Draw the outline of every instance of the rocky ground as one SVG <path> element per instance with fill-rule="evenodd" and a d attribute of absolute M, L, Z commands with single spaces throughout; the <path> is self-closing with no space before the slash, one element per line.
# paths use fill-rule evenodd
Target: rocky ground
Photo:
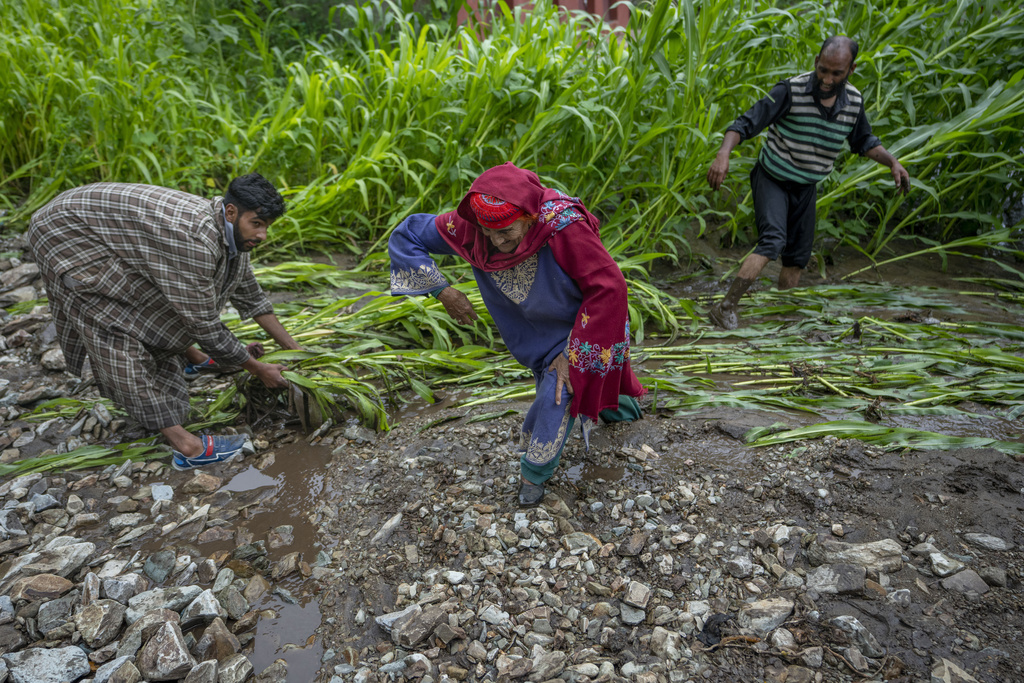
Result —
<path fill-rule="evenodd" d="M 475 424 L 468 410 L 448 407 L 403 413 L 395 430 L 381 436 L 349 423 L 307 437 L 282 424 L 256 434 L 257 454 L 194 474 L 171 471 L 166 460 L 0 480 L 0 681 L 317 681 L 337 683 L 482 681 L 682 683 L 686 681 L 1024 681 L 1021 608 L 1024 466 L 993 450 L 888 454 L 855 441 L 831 440 L 751 451 L 740 440 L 750 427 L 776 422 L 778 415 L 728 411 L 674 418 L 650 410 L 638 424 L 603 426 L 592 435 L 590 453 L 573 437 L 542 507 L 522 512 L 514 504 L 519 469 L 510 445 L 527 404 L 509 403 L 518 414 Z M 45 308 L 0 317 L 0 459 L 7 462 L 90 443 L 133 438 L 133 425 L 98 405 L 85 413 L 40 424 L 23 420 L 39 400 L 64 395 L 95 399 L 94 388 L 63 373 Z M 30 301 L 41 294 L 32 264 L 0 259 L 0 304 Z"/>

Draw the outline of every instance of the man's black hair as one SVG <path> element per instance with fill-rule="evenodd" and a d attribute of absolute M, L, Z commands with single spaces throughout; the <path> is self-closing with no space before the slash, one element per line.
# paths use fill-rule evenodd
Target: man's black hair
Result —
<path fill-rule="evenodd" d="M 281 195 L 271 183 L 258 173 L 253 172 L 248 174 L 234 178 L 230 183 L 224 198 L 225 204 L 233 204 L 238 208 L 240 213 L 254 210 L 259 217 L 269 222 L 276 219 L 285 213 L 285 204 Z"/>
<path fill-rule="evenodd" d="M 859 48 L 857 42 L 845 36 L 831 36 L 826 39 L 822 45 L 819 55 L 823 55 L 827 52 L 834 50 L 840 50 L 844 48 L 848 49 L 851 55 L 851 65 L 855 63 Z"/>

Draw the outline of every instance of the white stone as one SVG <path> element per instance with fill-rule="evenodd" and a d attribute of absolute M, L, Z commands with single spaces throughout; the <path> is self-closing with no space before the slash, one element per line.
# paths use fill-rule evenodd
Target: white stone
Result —
<path fill-rule="evenodd" d="M 792 614 L 794 606 L 793 602 L 784 598 L 774 598 L 754 602 L 740 609 L 737 619 L 738 623 L 741 627 L 750 629 L 762 635 L 780 626 Z"/>
<path fill-rule="evenodd" d="M 1011 543 L 1001 538 L 981 533 L 966 533 L 963 538 L 970 544 L 983 549 L 994 551 L 1007 551 L 1012 550 L 1015 546 Z"/>
<path fill-rule="evenodd" d="M 87 656 L 81 648 L 74 646 L 49 649 L 41 648 L 31 648 L 3 655 L 13 683 L 64 683 L 81 679 L 91 671 Z"/>
<path fill-rule="evenodd" d="M 931 568 L 933 573 L 940 577 L 947 577 L 960 571 L 966 566 L 961 562 L 949 557 L 940 552 L 936 552 L 929 555 L 929 559 L 931 563 Z"/>

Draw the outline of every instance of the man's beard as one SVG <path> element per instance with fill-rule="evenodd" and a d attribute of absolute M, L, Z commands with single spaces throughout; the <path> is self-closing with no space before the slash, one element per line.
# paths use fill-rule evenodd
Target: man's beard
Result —
<path fill-rule="evenodd" d="M 233 227 L 233 234 L 236 250 L 240 252 L 249 252 L 253 248 L 246 246 L 246 245 L 240 232 L 239 226 L 236 222 Z"/>
<path fill-rule="evenodd" d="M 816 74 L 812 72 L 812 94 L 819 100 L 828 99 L 836 95 L 844 89 L 849 79 L 845 78 L 840 81 L 833 84 L 833 89 L 826 91 L 821 89 L 820 81 Z"/>

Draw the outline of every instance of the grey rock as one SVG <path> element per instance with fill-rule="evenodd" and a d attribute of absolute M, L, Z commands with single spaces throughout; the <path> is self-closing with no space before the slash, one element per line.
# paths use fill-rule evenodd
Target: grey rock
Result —
<path fill-rule="evenodd" d="M 163 681 L 181 679 L 195 666 L 196 662 L 188 651 L 178 623 L 163 623 L 139 652 L 136 662 L 137 668 L 148 681 Z"/>
<path fill-rule="evenodd" d="M 487 650 L 479 640 L 473 640 L 467 648 L 466 653 L 472 659 L 478 662 L 482 662 L 486 660 L 487 656 Z"/>
<path fill-rule="evenodd" d="M 90 542 L 78 542 L 73 538 L 71 543 L 61 544 L 61 540 L 69 537 L 57 537 L 48 543 L 42 551 L 35 553 L 28 553 L 17 560 L 11 571 L 5 576 L 5 580 L 11 578 L 16 574 L 28 576 L 38 574 L 53 574 L 66 578 L 79 570 L 96 551 L 96 545 Z"/>
<path fill-rule="evenodd" d="M 508 625 L 510 616 L 508 613 L 501 610 L 493 604 L 489 604 L 478 615 L 481 620 L 493 625 Z"/>
<path fill-rule="evenodd" d="M 674 662 L 683 658 L 682 636 L 677 632 L 670 631 L 659 626 L 656 626 L 653 631 L 650 642 L 651 652 L 662 659 Z"/>
<path fill-rule="evenodd" d="M 971 675 L 957 664 L 943 657 L 940 662 L 933 669 L 931 673 L 931 683 L 977 683 L 977 679 Z"/>
<path fill-rule="evenodd" d="M 796 641 L 794 635 L 788 630 L 784 628 L 777 628 L 771 633 L 770 641 L 773 647 L 780 650 L 793 651 L 796 647 Z"/>
<path fill-rule="evenodd" d="M 53 649 L 31 648 L 3 655 L 13 683 L 66 683 L 77 681 L 90 673 L 91 669 L 87 656 L 81 648 L 74 646 L 67 646 Z"/>
<path fill-rule="evenodd" d="M 972 570 L 968 569 L 944 579 L 940 582 L 943 588 L 963 593 L 974 592 L 980 595 L 986 593 L 989 589 L 989 585 L 979 574 Z"/>
<path fill-rule="evenodd" d="M 421 612 L 422 608 L 418 605 L 412 605 L 400 611 L 385 614 L 375 618 L 375 622 L 386 632 L 390 634 L 397 625 L 399 629 L 410 619 Z"/>
<path fill-rule="evenodd" d="M 135 656 L 142 646 L 144 640 L 148 640 L 157 630 L 166 623 L 173 623 L 177 624 L 181 621 L 179 614 L 175 611 L 167 609 L 157 609 L 147 613 L 129 625 L 121 635 L 117 650 L 117 656 Z"/>
<path fill-rule="evenodd" d="M 143 592 L 129 599 L 126 617 L 130 624 L 148 612 L 160 609 L 167 609 L 177 612 L 194 600 L 204 590 L 198 586 L 187 586 L 183 587 L 175 587 L 159 588 Z"/>
<path fill-rule="evenodd" d="M 217 617 L 226 618 L 227 613 L 210 589 L 201 592 L 181 613 L 181 626 L 184 631 L 203 623 L 208 623 Z"/>
<path fill-rule="evenodd" d="M 51 495 L 44 493 L 42 494 L 37 494 L 31 498 L 30 503 L 32 505 L 34 514 L 47 510 L 62 507 L 59 501 Z"/>
<path fill-rule="evenodd" d="M 22 524 L 15 510 L 11 509 L 0 510 L 0 529 L 8 536 L 25 536 L 27 533 Z"/>
<path fill-rule="evenodd" d="M 1005 587 L 1007 584 L 1007 574 L 1006 570 L 998 567 L 985 567 L 980 569 L 978 573 L 981 577 L 989 586 L 998 587 Z"/>
<path fill-rule="evenodd" d="M 600 675 L 600 669 L 596 664 L 588 662 L 580 664 L 576 664 L 569 667 L 569 670 L 582 676 L 586 676 L 587 678 L 594 679 Z"/>
<path fill-rule="evenodd" d="M 964 563 L 949 557 L 940 552 L 936 552 L 929 555 L 929 560 L 931 564 L 931 569 L 934 574 L 940 577 L 947 577 L 960 571 L 965 567 Z"/>
<path fill-rule="evenodd" d="M 238 589 L 233 586 L 229 586 L 217 595 L 218 600 L 231 619 L 237 620 L 250 610 L 250 606 L 248 602 Z"/>
<path fill-rule="evenodd" d="M 123 656 L 114 659 L 99 667 L 94 675 L 94 683 L 130 683 L 128 682 L 136 683 L 141 679 L 141 675 L 137 668 L 134 666 L 133 657 Z"/>
<path fill-rule="evenodd" d="M 27 643 L 25 636 L 20 629 L 13 624 L 2 624 L 0 627 L 0 652 L 13 652 L 19 650 L 24 647 Z"/>
<path fill-rule="evenodd" d="M 864 591 L 866 576 L 866 569 L 861 565 L 837 564 L 835 565 L 821 565 L 807 574 L 806 581 L 806 588 L 815 590 L 820 594 L 860 594 Z"/>
<path fill-rule="evenodd" d="M 751 557 L 745 554 L 741 554 L 733 557 L 726 562 L 726 571 L 735 578 L 746 578 L 752 575 L 753 567 L 753 563 Z"/>
<path fill-rule="evenodd" d="M 807 648 L 800 653 L 800 656 L 805 665 L 812 668 L 820 668 L 823 663 L 823 648 L 819 646 L 815 646 Z"/>
<path fill-rule="evenodd" d="M 794 602 L 784 598 L 775 598 L 773 599 L 761 600 L 744 606 L 738 613 L 737 622 L 741 627 L 755 631 L 758 635 L 762 636 L 782 625 L 793 612 Z"/>
<path fill-rule="evenodd" d="M 206 660 L 196 665 L 189 673 L 186 677 L 184 683 L 217 683 L 218 663 L 216 660 Z"/>
<path fill-rule="evenodd" d="M 636 581 L 631 581 L 628 585 L 624 596 L 622 600 L 626 604 L 642 610 L 647 607 L 652 592 L 650 588 L 644 584 Z"/>
<path fill-rule="evenodd" d="M 52 347 L 44 352 L 40 358 L 40 365 L 45 369 L 53 371 L 61 371 L 65 370 L 67 366 L 65 357 L 60 347 Z"/>
<path fill-rule="evenodd" d="M 411 680 L 424 678 L 428 677 L 432 679 L 435 678 L 436 671 L 431 660 L 424 655 L 419 653 L 414 653 L 405 657 L 402 661 L 405 667 L 402 674 L 407 678 Z"/>
<path fill-rule="evenodd" d="M 143 568 L 143 572 L 155 583 L 159 584 L 164 582 L 174 568 L 176 563 L 176 556 L 174 552 L 170 550 L 161 550 L 150 556 L 146 561 Z"/>
<path fill-rule="evenodd" d="M 116 638 L 124 621 L 126 606 L 116 601 L 108 599 L 99 599 L 84 607 L 76 618 L 76 623 L 84 641 L 89 647 L 94 649 L 102 647 Z"/>
<path fill-rule="evenodd" d="M 255 683 L 287 683 L 288 677 L 288 669 L 287 662 L 282 659 L 278 659 L 256 676 Z"/>
<path fill-rule="evenodd" d="M 465 581 L 466 575 L 464 572 L 450 571 L 445 571 L 442 575 L 445 580 L 451 585 L 455 586 L 460 585 Z"/>
<path fill-rule="evenodd" d="M 868 670 L 870 665 L 864 655 L 857 646 L 853 645 L 845 649 L 845 657 L 851 666 L 856 671 L 863 672 Z"/>
<path fill-rule="evenodd" d="M 631 557 L 639 555 L 647 541 L 647 535 L 642 532 L 635 532 L 627 540 L 620 543 L 617 549 L 617 553 L 621 556 Z"/>
<path fill-rule="evenodd" d="M 253 674 L 253 666 L 246 656 L 241 654 L 235 654 L 219 663 L 218 683 L 243 683 Z"/>
<path fill-rule="evenodd" d="M 981 533 L 967 533 L 962 536 L 970 544 L 980 548 L 992 551 L 1008 551 L 1014 549 L 1015 545 L 1001 538 Z"/>
<path fill-rule="evenodd" d="M 524 637 L 523 642 L 529 647 L 540 646 L 544 648 L 552 646 L 555 640 L 552 636 L 541 634 L 534 631 L 530 631 Z"/>
<path fill-rule="evenodd" d="M 212 589 L 216 595 L 232 584 L 235 578 L 234 572 L 229 568 L 225 567 L 218 572 L 215 580 Z"/>
<path fill-rule="evenodd" d="M 220 618 L 215 618 L 206 629 L 195 647 L 196 656 L 202 661 L 211 660 L 223 662 L 237 653 L 241 648 L 240 642 L 235 635 L 230 632 Z"/>
<path fill-rule="evenodd" d="M 197 571 L 197 577 L 200 583 L 209 583 L 213 581 L 217 574 L 216 565 L 213 560 L 209 558 L 198 564 Z"/>
<path fill-rule="evenodd" d="M 920 557 L 926 557 L 935 552 L 939 552 L 939 549 L 933 544 L 929 542 L 923 542 L 916 545 L 910 549 L 910 554 Z"/>
<path fill-rule="evenodd" d="M 600 548 L 602 544 L 594 535 L 584 532 L 573 532 L 562 537 L 562 542 L 564 546 L 571 554 L 585 551 L 591 554 L 596 553 Z"/>
<path fill-rule="evenodd" d="M 138 574 L 130 573 L 112 578 L 103 579 L 101 582 L 102 589 L 101 594 L 105 597 L 127 605 L 131 598 L 144 592 L 148 587 L 148 581 L 142 576 Z"/>
<path fill-rule="evenodd" d="M 40 274 L 40 270 L 37 264 L 33 262 L 27 262 L 0 273 L 0 285 L 5 289 L 11 289 L 31 284 Z"/>
<path fill-rule="evenodd" d="M 387 542 L 390 538 L 401 522 L 403 517 L 403 513 L 399 512 L 384 523 L 384 524 L 371 540 L 371 545 L 379 545 Z"/>
<path fill-rule="evenodd" d="M 892 592 L 887 595 L 887 600 L 901 607 L 908 607 L 912 601 L 912 596 L 909 589 L 899 589 Z"/>
<path fill-rule="evenodd" d="M 807 557 L 812 565 L 831 564 L 852 564 L 861 566 L 872 572 L 892 573 L 902 569 L 902 548 L 896 540 L 888 539 L 860 544 L 850 544 L 830 539 L 813 542 L 807 549 Z"/>
<path fill-rule="evenodd" d="M 843 615 L 830 620 L 831 624 L 848 635 L 853 643 L 857 646 L 864 655 L 874 658 L 885 656 L 885 651 L 878 642 L 874 635 L 853 616 Z"/>
<path fill-rule="evenodd" d="M 76 591 L 61 598 L 45 602 L 40 606 L 37 617 L 37 629 L 45 635 L 62 626 L 71 619 L 74 607 L 79 604 L 80 598 Z"/>
<path fill-rule="evenodd" d="M 533 659 L 533 667 L 528 680 L 536 682 L 547 681 L 558 677 L 564 669 L 567 661 L 566 653 L 559 651 L 541 654 Z"/>
<path fill-rule="evenodd" d="M 35 289 L 31 286 L 26 285 L 0 294 L 0 307 L 7 307 L 16 303 L 23 303 L 37 299 L 38 295 Z"/>
<path fill-rule="evenodd" d="M 804 587 L 804 579 L 794 572 L 789 572 L 787 571 L 779 581 L 778 585 L 780 589 L 787 590 Z"/>
<path fill-rule="evenodd" d="M 412 649 L 427 638 L 442 622 L 447 623 L 447 613 L 439 607 L 430 607 L 415 615 L 405 623 L 397 633 L 397 639 L 393 630 L 392 636 L 401 647 L 408 649 Z"/>
<path fill-rule="evenodd" d="M 87 606 L 96 600 L 100 599 L 101 595 L 101 583 L 99 577 L 93 572 L 88 572 L 83 580 L 82 591 L 82 605 Z"/>
<path fill-rule="evenodd" d="M 147 515 L 140 513 L 124 513 L 112 517 L 108 522 L 108 526 L 114 533 L 131 528 L 135 528 L 142 524 L 146 519 Z"/>
<path fill-rule="evenodd" d="M 51 574 L 39 574 L 34 576 L 24 577 L 17 580 L 10 589 L 9 596 L 3 596 L 15 602 L 25 602 L 52 600 L 63 596 L 73 588 L 74 584 L 68 579 Z"/>
<path fill-rule="evenodd" d="M 623 603 L 621 607 L 620 617 L 623 623 L 629 625 L 636 625 L 642 623 L 646 617 L 646 613 L 643 609 L 636 608 L 627 604 Z"/>
<path fill-rule="evenodd" d="M 164 484 L 155 484 L 151 486 L 151 495 L 154 501 L 168 501 L 173 500 L 174 491 L 172 487 Z"/>

